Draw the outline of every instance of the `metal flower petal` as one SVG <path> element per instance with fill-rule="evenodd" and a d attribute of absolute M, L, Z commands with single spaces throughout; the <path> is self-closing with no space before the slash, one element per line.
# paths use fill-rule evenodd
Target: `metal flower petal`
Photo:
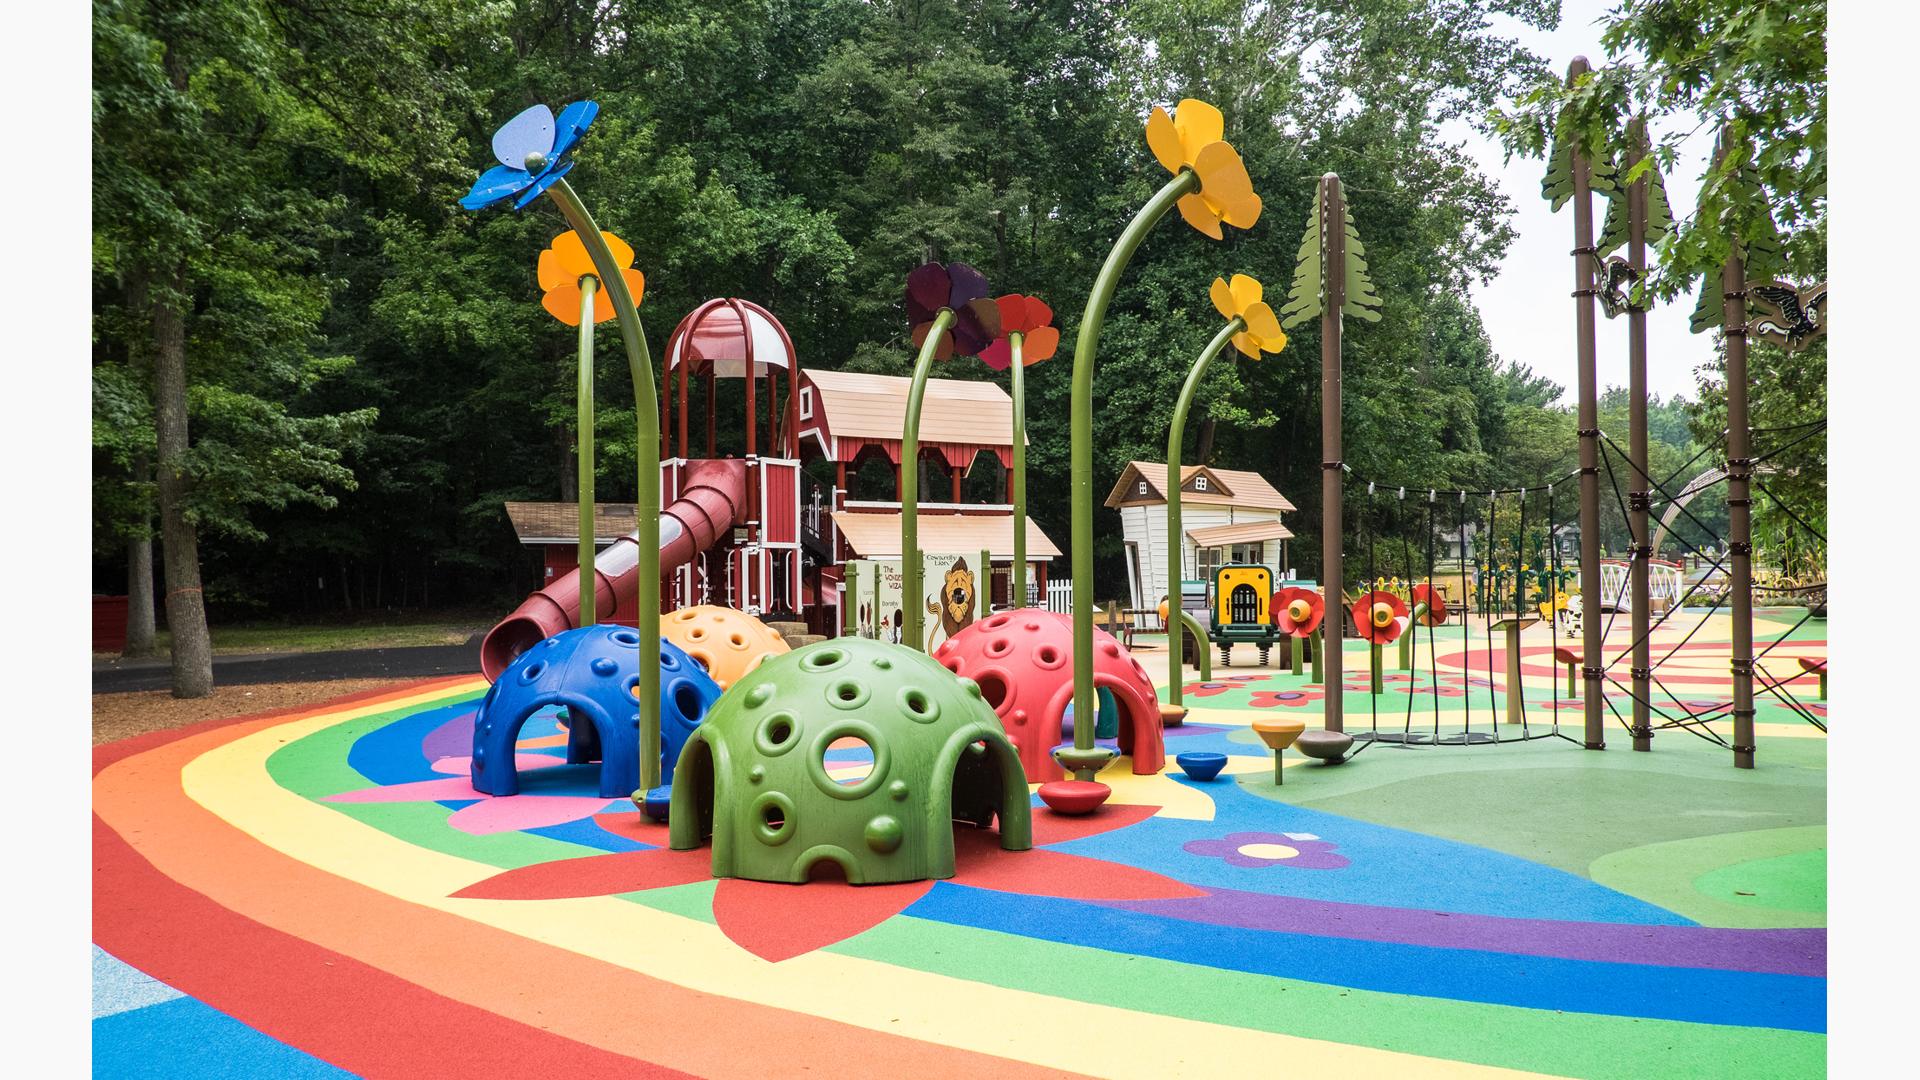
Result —
<path fill-rule="evenodd" d="M 906 300 L 910 324 L 915 325 L 930 322 L 940 308 L 947 305 L 951 284 L 947 268 L 940 263 L 925 263 L 910 272 L 907 279 Z"/>
<path fill-rule="evenodd" d="M 986 298 L 990 292 L 986 276 L 980 271 L 965 263 L 955 262 L 948 265 L 947 270 L 951 284 L 947 304 L 958 312 L 973 300 Z"/>
<path fill-rule="evenodd" d="M 529 187 L 515 202 L 514 209 L 522 209 L 571 171 L 575 163 L 570 160 L 556 167 L 550 164 L 548 168 L 533 179 Z"/>
<path fill-rule="evenodd" d="M 494 155 L 505 167 L 526 171 L 526 158 L 531 154 L 550 155 L 555 146 L 556 117 L 546 104 L 537 104 L 514 116 L 495 132 L 491 144 Z"/>
<path fill-rule="evenodd" d="M 1205 147 L 1222 140 L 1224 132 L 1224 116 L 1216 107 L 1199 99 L 1184 98 L 1177 105 L 1173 124 L 1180 135 L 1186 162 L 1198 165 L 1198 153 Z"/>
<path fill-rule="evenodd" d="M 1221 219 L 1199 194 L 1190 194 L 1180 198 L 1176 203 L 1183 220 L 1212 239 L 1224 239 L 1224 234 L 1221 225 Z"/>
<path fill-rule="evenodd" d="M 548 154 L 550 160 L 557 160 L 565 155 L 575 146 L 597 116 L 599 105 L 588 99 L 564 106 L 555 123 L 555 133 L 551 149 Z"/>
<path fill-rule="evenodd" d="M 967 301 L 958 308 L 952 331 L 956 352 L 961 355 L 977 355 L 999 336 L 1000 326 L 999 307 L 992 301 L 981 296 Z M 986 284 L 983 277 L 980 284 Z"/>
<path fill-rule="evenodd" d="M 520 191 L 530 180 L 529 174 L 523 169 L 504 166 L 496 166 L 479 176 L 468 195 L 460 199 L 460 205 L 467 210 L 479 210 L 511 196 Z"/>

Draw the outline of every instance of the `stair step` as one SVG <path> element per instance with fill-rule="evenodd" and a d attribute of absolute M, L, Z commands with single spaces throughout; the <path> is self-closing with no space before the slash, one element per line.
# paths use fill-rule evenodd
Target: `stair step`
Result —
<path fill-rule="evenodd" d="M 766 625 L 779 632 L 790 642 L 797 636 L 805 636 L 808 632 L 808 627 L 804 622 L 790 621 L 768 621 Z"/>
<path fill-rule="evenodd" d="M 798 649 L 827 640 L 824 635 L 802 634 L 787 635 L 785 639 L 793 649 Z"/>

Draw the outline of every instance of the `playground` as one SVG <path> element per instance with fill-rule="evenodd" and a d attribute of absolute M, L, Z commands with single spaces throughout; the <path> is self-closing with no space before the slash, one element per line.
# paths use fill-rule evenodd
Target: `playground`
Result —
<path fill-rule="evenodd" d="M 446 679 L 106 746 L 98 754 L 96 935 L 98 985 L 130 1006 L 96 1022 L 96 1069 L 189 1076 L 214 1064 L 256 1075 L 470 1075 L 504 1059 L 543 1075 L 772 1075 L 816 1069 L 863 1075 L 1196 1075 L 1223 1061 L 1283 1060 L 1313 1075 L 1457 1075 L 1497 1069 L 1570 1076 L 1804 1076 L 1820 1071 L 1825 1051 L 1825 737 L 1784 705 L 1761 702 L 1754 725 L 1765 769 L 1735 771 L 1709 740 L 1663 733 L 1653 754 L 1593 753 L 1542 735 L 1567 718 L 1550 642 L 1526 644 L 1526 727 L 1494 723 L 1512 689 L 1478 643 L 1420 650 L 1418 672 L 1389 670 L 1379 698 L 1366 694 L 1364 646 L 1348 645 L 1348 731 L 1384 730 L 1498 733 L 1499 746 L 1372 745 L 1336 768 L 1287 751 L 1283 786 L 1251 724 L 1280 716 L 1322 726 L 1325 689 L 1275 666 L 1188 670 L 1186 723 L 1166 730 L 1166 768 L 1137 776 L 1121 758 L 1099 775 L 1114 797 L 1092 818 L 1061 818 L 1035 804 L 1032 850 L 1012 861 L 957 825 L 955 876 L 935 883 L 777 885 L 707 877 L 706 858 L 674 863 L 665 830 L 598 792 L 596 766 L 565 764 L 566 733 L 546 709 L 519 731 L 520 796 L 488 800 L 465 777 L 482 679 Z M 1662 708 L 1708 710 L 1723 699 L 1727 619 L 1717 615 L 1693 639 L 1702 658 L 1676 666 Z M 1225 754 L 1217 780 L 1189 780 L 1174 754 Z M 836 779 L 861 775 L 872 754 L 850 745 L 827 755 Z M 1768 643 L 1792 624 L 1785 612 L 1759 611 L 1755 639 Z M 1083 1043 L 1057 1037 L 1067 1022 L 1130 1034 Z M 1815 654 L 1825 644 L 1802 627 L 1778 653 Z"/>
<path fill-rule="evenodd" d="M 92 771 L 92 1068 L 95 1076 L 445 1077 L 1812 1077 L 1829 1070 L 1829 708 L 1824 75 L 1815 180 L 1800 174 L 1805 134 L 1646 76 L 1677 53 L 1543 61 L 1444 5 L 1415 6 L 1466 37 L 1446 94 L 1503 97 L 1479 132 L 1536 169 L 1561 284 L 1518 272 L 1476 295 L 1514 235 L 1502 196 L 1425 128 L 1463 115 L 1451 96 L 1419 99 L 1409 135 L 1275 136 L 1291 104 L 1204 86 L 1135 108 L 1195 68 L 1274 66 L 1264 52 L 1226 63 L 1186 40 L 1198 6 L 1120 5 L 1121 36 L 1160 24 L 1151 80 L 1098 91 L 1104 112 L 1033 139 L 1032 183 L 964 160 L 965 124 L 923 118 L 899 156 L 856 160 L 878 44 L 973 20 L 1007 60 L 973 76 L 1009 124 L 1072 109 L 1015 107 L 1013 66 L 1079 70 L 1008 46 L 995 14 L 801 6 L 698 26 L 601 4 L 558 102 L 526 91 L 555 79 L 530 39 L 455 25 L 419 55 L 396 47 L 381 92 L 403 102 L 471 34 L 515 87 L 462 93 L 486 132 L 418 123 L 422 162 L 368 171 L 411 202 L 382 216 L 345 168 L 309 209 L 356 207 L 304 313 L 230 351 L 299 385 L 298 410 L 187 382 L 186 363 L 278 278 L 224 273 L 188 332 L 96 358 L 96 537 L 128 595 L 96 592 L 95 625 L 119 636 L 121 696 L 96 708 Z M 265 618 L 280 604 L 362 626 L 421 597 L 408 638 L 212 659 L 209 604 L 306 643 L 325 635 Z M 723 82 L 764 62 L 795 95 L 685 109 L 690 137 L 618 51 Z M 1481 314 L 1524 294 L 1526 328 L 1551 327 L 1566 385 L 1495 353 Z M 180 331 L 188 270 L 168 285 L 133 275 L 103 334 Z M 816 111 L 776 139 L 778 166 L 731 189 L 768 142 L 732 138 L 796 100 Z M 1690 214 L 1668 192 L 1685 121 L 1712 143 Z M 248 26 L 300 56 L 276 76 L 307 88 L 307 11 Z M 1365 55 L 1437 44 L 1364 3 Z M 1288 55 L 1303 94 L 1344 63 L 1311 34 Z M 1336 85 L 1316 125 L 1401 114 Z M 972 169 L 989 178 L 930 212 L 917 182 Z M 143 106 L 130 91 L 95 111 L 130 144 Z M 638 165 L 712 137 L 725 164 Z M 306 88 L 305 124 L 330 132 L 348 107 Z M 155 692 L 155 605 L 165 606 L 169 700 Z M 255 109 L 205 71 L 173 87 Z M 1656 333 L 1689 297 L 1692 354 Z M 762 29 L 757 45 L 701 65 L 697 49 Z M 168 84 L 140 48 L 111 43 L 122 67 Z M 438 623 L 455 603 L 482 613 L 470 636 Z M 943 45 L 910 94 L 947 87 Z M 1842 701 L 1881 671 L 1843 660 Z M 849 200 L 817 212 L 791 181 Z M 137 45 L 145 13 L 108 13 Z M 1912 622 L 1891 593 L 1880 624 Z M 1694 398 L 1670 391 L 1691 357 Z M 630 80 L 596 95 L 600 65 Z"/>

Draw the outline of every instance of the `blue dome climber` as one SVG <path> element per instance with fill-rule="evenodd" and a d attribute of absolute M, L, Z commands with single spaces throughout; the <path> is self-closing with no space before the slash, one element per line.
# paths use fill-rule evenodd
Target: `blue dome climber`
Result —
<path fill-rule="evenodd" d="M 639 785 L 639 716 L 634 696 L 639 680 L 640 638 L 632 628 L 615 625 L 597 625 L 556 634 L 521 654 L 494 682 L 475 717 L 471 777 L 475 789 L 498 797 L 519 793 L 514 750 L 521 726 L 539 709 L 552 705 L 565 706 L 569 716 L 568 763 L 601 761 L 600 795 L 611 799 L 630 796 Z M 664 640 L 660 641 L 662 784 L 669 784 L 682 747 L 722 692 L 717 683 L 680 648 Z"/>

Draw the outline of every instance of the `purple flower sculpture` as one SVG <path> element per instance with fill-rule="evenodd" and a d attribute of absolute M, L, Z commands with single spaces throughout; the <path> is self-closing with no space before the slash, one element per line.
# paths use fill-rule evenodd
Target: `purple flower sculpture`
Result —
<path fill-rule="evenodd" d="M 1336 846 L 1309 833 L 1238 832 L 1221 838 L 1191 841 L 1183 845 L 1183 850 L 1196 856 L 1218 858 L 1233 866 L 1245 868 L 1262 868 L 1283 865 L 1298 869 L 1328 870 L 1345 868 L 1351 861 L 1334 850 Z"/>

